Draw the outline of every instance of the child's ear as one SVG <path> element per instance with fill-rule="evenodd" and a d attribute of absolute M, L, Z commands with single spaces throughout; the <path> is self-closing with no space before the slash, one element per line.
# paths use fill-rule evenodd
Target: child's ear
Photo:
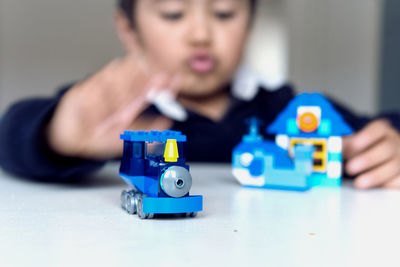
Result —
<path fill-rule="evenodd" d="M 131 53 L 137 50 L 138 48 L 138 43 L 137 34 L 135 30 L 133 29 L 131 24 L 128 18 L 120 11 L 116 11 L 114 17 L 114 22 L 117 33 L 122 44 L 126 51 L 126 52 Z"/>

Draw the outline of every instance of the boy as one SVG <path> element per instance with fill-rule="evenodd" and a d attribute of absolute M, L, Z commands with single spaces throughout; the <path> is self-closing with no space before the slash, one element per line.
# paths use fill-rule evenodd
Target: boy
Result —
<path fill-rule="evenodd" d="M 17 174 L 47 181 L 64 180 L 83 176 L 98 169 L 107 161 L 121 156 L 122 144 L 117 136 L 125 130 L 160 130 L 171 129 L 183 131 L 189 138 L 187 149 L 188 160 L 203 161 L 229 161 L 232 149 L 240 140 L 246 129 L 242 122 L 254 115 L 269 124 L 294 96 L 289 84 L 275 91 L 268 91 L 263 88 L 255 88 L 254 94 L 245 99 L 232 90 L 234 77 L 240 63 L 256 2 L 252 0 L 119 0 L 119 9 L 115 17 L 116 30 L 127 54 L 123 59 L 116 59 L 90 78 L 77 84 L 65 87 L 54 99 L 33 99 L 20 102 L 11 107 L 1 122 L 0 131 L 0 163 L 4 169 Z M 345 139 L 344 146 L 347 174 L 356 176 L 355 185 L 359 188 L 369 188 L 378 186 L 400 188 L 400 136 L 395 127 L 400 130 L 400 117 L 397 113 L 369 123 L 369 119 L 356 117 L 342 107 L 336 106 L 344 117 L 359 132 Z M 148 101 L 150 95 L 156 94 L 161 89 L 166 89 L 184 106 L 188 114 L 188 119 L 180 123 L 167 117 Z"/>

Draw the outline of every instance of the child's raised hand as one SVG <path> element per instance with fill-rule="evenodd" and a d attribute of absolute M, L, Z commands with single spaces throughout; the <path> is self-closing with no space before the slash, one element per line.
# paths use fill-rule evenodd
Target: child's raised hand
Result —
<path fill-rule="evenodd" d="M 172 121 L 162 116 L 145 117 L 140 113 L 150 105 L 146 98 L 150 91 L 169 88 L 176 93 L 177 86 L 176 80 L 165 74 L 156 73 L 140 58 L 136 55 L 128 55 L 124 58 L 115 60 L 91 77 L 70 89 L 62 98 L 47 128 L 47 135 L 49 144 L 52 149 L 61 155 L 102 160 L 115 158 L 122 155 L 122 143 L 119 139 L 119 135 L 125 130 L 166 130 L 172 126 Z"/>
<path fill-rule="evenodd" d="M 360 189 L 366 189 L 375 187 L 400 188 L 400 135 L 398 131 L 394 129 L 390 122 L 383 120 L 376 120 L 368 125 L 361 131 L 353 135 L 344 138 L 343 151 L 344 157 L 347 161 L 345 168 L 348 174 L 356 176 L 355 186 Z"/>

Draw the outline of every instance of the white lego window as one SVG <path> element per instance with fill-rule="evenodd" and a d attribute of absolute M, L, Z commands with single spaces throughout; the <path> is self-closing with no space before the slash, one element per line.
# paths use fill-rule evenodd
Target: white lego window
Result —
<path fill-rule="evenodd" d="M 276 141 L 277 145 L 283 149 L 288 150 L 289 148 L 289 137 L 286 135 L 277 135 L 276 137 Z"/>
<path fill-rule="evenodd" d="M 340 137 L 330 137 L 328 140 L 328 151 L 331 153 L 341 153 L 342 151 L 342 138 Z"/>
<path fill-rule="evenodd" d="M 330 178 L 340 178 L 342 174 L 342 164 L 339 162 L 330 162 L 329 164 L 328 162 L 327 175 Z"/>

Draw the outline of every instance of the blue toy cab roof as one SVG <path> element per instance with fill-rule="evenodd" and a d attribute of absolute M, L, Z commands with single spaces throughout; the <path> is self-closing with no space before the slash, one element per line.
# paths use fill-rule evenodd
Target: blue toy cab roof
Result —
<path fill-rule="evenodd" d="M 340 114 L 334 107 L 331 102 L 320 93 L 304 93 L 297 96 L 289 102 L 288 106 L 281 112 L 273 123 L 267 128 L 267 132 L 271 134 L 287 134 L 286 129 L 288 120 L 292 119 L 297 117 L 297 108 L 300 106 L 319 106 L 321 109 L 321 120 L 330 120 L 332 127 L 331 131 L 330 136 L 343 136 L 352 134 L 353 132 L 352 128 L 347 124 Z M 319 134 L 316 133 L 312 134 L 303 134 L 309 137 L 312 135 L 319 136 Z M 302 134 L 298 135 L 301 136 Z"/>
<path fill-rule="evenodd" d="M 182 132 L 177 131 L 173 131 L 167 130 L 169 131 L 149 131 L 151 132 L 143 131 L 126 131 L 122 134 L 120 135 L 120 139 L 125 140 L 123 141 L 142 142 L 165 142 L 169 139 L 174 139 L 178 142 L 186 142 L 186 136 L 181 133 Z"/>

